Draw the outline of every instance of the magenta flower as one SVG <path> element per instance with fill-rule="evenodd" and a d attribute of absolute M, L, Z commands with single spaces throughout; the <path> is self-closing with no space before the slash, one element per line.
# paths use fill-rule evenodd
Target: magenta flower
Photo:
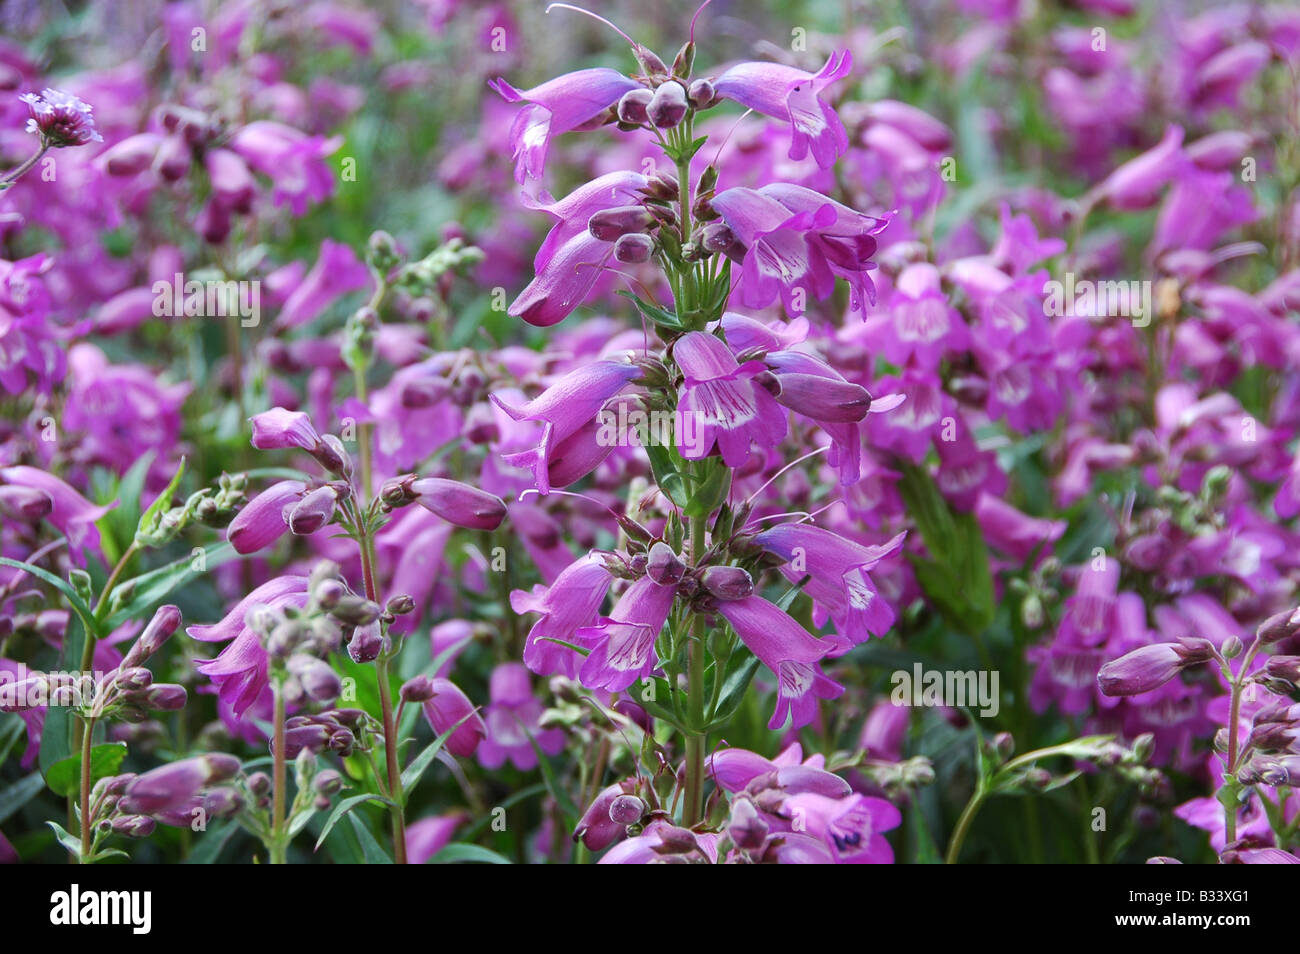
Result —
<path fill-rule="evenodd" d="M 1116 169 L 1099 187 L 1100 194 L 1118 209 L 1129 210 L 1143 209 L 1155 204 L 1164 185 L 1174 178 L 1186 163 L 1181 151 L 1184 133 L 1181 127 L 1171 125 L 1157 145 Z"/>
<path fill-rule="evenodd" d="M 834 648 L 830 641 L 823 641 L 812 635 L 780 608 L 758 596 L 752 596 L 744 600 L 718 603 L 717 611 L 726 618 L 742 641 L 778 679 L 778 699 L 774 713 L 768 724 L 769 729 L 780 729 L 790 719 L 792 729 L 799 729 L 813 721 L 817 712 L 817 699 L 833 699 L 842 694 L 845 688 L 825 676 L 815 664 Z"/>
<path fill-rule="evenodd" d="M 834 622 L 836 633 L 826 640 L 836 656 L 888 630 L 895 620 L 894 610 L 879 594 L 868 573 L 883 559 L 901 550 L 905 534 L 900 534 L 880 546 L 863 546 L 828 530 L 806 524 L 781 524 L 754 536 L 756 543 L 787 562 L 779 570 L 792 582 L 810 577 L 803 589 L 815 603 L 814 622 L 821 627 L 828 617 Z"/>
<path fill-rule="evenodd" d="M 577 678 L 581 657 L 574 651 L 559 643 L 577 643 L 576 635 L 579 629 L 593 622 L 612 580 L 600 555 L 590 552 L 564 569 L 550 586 L 537 585 L 531 593 L 516 589 L 511 595 L 511 608 L 517 613 L 537 612 L 541 614 L 528 633 L 523 658 L 529 669 L 541 675 L 561 674 L 571 678 Z"/>
<path fill-rule="evenodd" d="M 196 661 L 195 667 L 212 681 L 222 702 L 230 706 L 235 715 L 239 716 L 256 703 L 269 684 L 268 656 L 259 636 L 246 625 L 245 618 L 249 610 L 260 605 L 276 608 L 286 606 L 303 607 L 307 601 L 307 577 L 285 576 L 276 578 L 258 587 L 242 599 L 218 623 L 188 626 L 186 631 L 189 636 L 202 642 L 230 642 L 218 656 L 212 659 Z"/>
<path fill-rule="evenodd" d="M 562 730 L 541 728 L 540 719 L 545 707 L 534 695 L 528 670 L 521 663 L 503 663 L 493 670 L 489 681 L 490 702 L 484 717 L 486 734 L 477 751 L 479 763 L 490 770 L 500 768 L 508 759 L 519 771 L 529 771 L 537 766 L 537 757 L 533 742 L 547 755 L 556 755 L 564 748 L 565 736 Z"/>
<path fill-rule="evenodd" d="M 306 413 L 293 411 L 278 406 L 249 418 L 252 425 L 251 446 L 261 450 L 296 448 L 304 450 L 311 455 L 326 469 L 336 474 L 350 470 L 350 464 L 339 440 L 331 435 L 323 438 L 314 427 Z"/>
<path fill-rule="evenodd" d="M 407 859 L 409 864 L 423 864 L 436 855 L 451 841 L 456 829 L 468 819 L 464 812 L 454 812 L 445 815 L 426 818 L 413 822 L 406 827 L 406 839 Z"/>
<path fill-rule="evenodd" d="M 849 280 L 854 308 L 862 308 L 862 300 L 875 300 L 874 286 L 867 273 L 875 264 L 869 259 L 876 249 L 874 234 L 886 226 L 886 220 L 860 214 L 810 189 L 782 184 L 755 190 L 741 187 L 725 190 L 711 199 L 711 204 L 743 248 L 741 255 L 742 273 L 738 289 L 741 303 L 750 308 L 765 308 L 779 297 L 791 316 L 804 313 L 808 296 L 822 301 L 833 293 L 836 274 Z"/>
<path fill-rule="evenodd" d="M 317 261 L 285 301 L 275 322 L 276 328 L 294 328 L 310 322 L 341 297 L 352 292 L 367 289 L 372 281 L 369 271 L 348 245 L 326 239 L 322 243 Z"/>
<path fill-rule="evenodd" d="M 1210 660 L 1214 657 L 1213 645 L 1207 640 L 1198 638 L 1143 646 L 1103 665 L 1096 678 L 1103 694 L 1110 696 L 1129 696 L 1151 691 L 1167 683 L 1184 669 Z"/>
<path fill-rule="evenodd" d="M 824 840 L 834 864 L 892 864 L 894 860 L 892 848 L 881 833 L 897 827 L 902 819 L 898 808 L 883 799 L 855 794 L 847 798 L 836 799 L 813 793 L 789 795 L 781 810 L 801 822 L 795 829 Z"/>
<path fill-rule="evenodd" d="M 133 778 L 126 786 L 119 808 L 127 814 L 150 815 L 161 814 L 188 806 L 194 797 L 207 785 L 233 777 L 240 770 L 240 762 L 236 757 L 222 753 L 212 753 L 170 763 Z"/>
<path fill-rule="evenodd" d="M 816 75 L 778 63 L 745 62 L 732 67 L 714 81 L 716 94 L 771 117 L 791 123 L 792 136 L 789 158 L 802 161 L 810 152 L 820 168 L 829 168 L 849 147 L 848 135 L 835 110 L 820 97 L 827 86 L 848 75 L 852 67 L 852 56 L 847 50 L 831 57 Z"/>
<path fill-rule="evenodd" d="M 550 326 L 562 321 L 586 298 L 600 277 L 605 264 L 614 253 L 614 243 L 593 233 L 589 226 L 593 216 L 606 209 L 624 207 L 641 200 L 636 190 L 645 185 L 646 178 L 638 173 L 615 172 L 600 177 L 578 188 L 563 199 L 556 201 L 543 192 L 539 201 L 524 197 L 525 205 L 552 215 L 558 220 L 534 258 L 535 277 L 508 308 L 508 313 L 537 326 Z"/>
<path fill-rule="evenodd" d="M 434 477 L 417 478 L 410 483 L 410 490 L 417 504 L 446 521 L 460 527 L 479 530 L 495 530 L 500 526 L 506 515 L 506 505 L 499 497 L 459 481 Z"/>
<path fill-rule="evenodd" d="M 708 455 L 716 444 L 728 467 L 739 467 L 748 459 L 751 440 L 764 448 L 776 445 L 786 435 L 786 420 L 773 397 L 752 379 L 766 369 L 761 362 L 751 361 L 741 366 L 722 340 L 703 332 L 689 332 L 674 343 L 673 357 L 686 378 L 678 406 L 678 416 L 690 415 L 695 423 L 693 436 L 683 426 L 675 435 L 679 452 L 687 459 L 700 459 Z"/>
<path fill-rule="evenodd" d="M 423 712 L 434 732 L 441 735 L 456 727 L 445 743 L 446 750 L 460 757 L 472 756 L 487 732 L 483 720 L 467 697 L 455 684 L 444 678 L 436 677 L 430 680 L 433 688 L 433 697 L 423 703 Z"/>
<path fill-rule="evenodd" d="M 306 491 L 306 483 L 294 480 L 284 480 L 272 485 L 249 501 L 236 516 L 227 529 L 227 538 L 236 551 L 242 554 L 252 553 L 269 546 L 281 537 L 289 528 L 284 515 L 286 508 L 297 502 Z"/>
<path fill-rule="evenodd" d="M 578 629 L 575 635 L 579 644 L 592 646 L 592 650 L 580 667 L 579 679 L 587 688 L 605 689 L 612 692 L 623 690 L 637 681 L 648 677 L 658 665 L 655 643 L 672 608 L 677 587 L 657 584 L 648 577 L 642 577 L 631 584 L 624 592 L 608 617 L 600 619 L 595 625 Z"/>
<path fill-rule="evenodd" d="M 0 469 L 0 480 L 9 485 L 28 488 L 39 492 L 49 499 L 51 506 L 44 518 L 67 537 L 70 556 L 75 564 L 83 568 L 86 563 L 85 550 L 99 555 L 100 537 L 95 522 L 115 507 L 116 503 L 104 506 L 94 505 L 64 481 L 38 468 L 21 465 Z"/>
<path fill-rule="evenodd" d="M 592 68 L 565 74 L 530 89 L 519 92 L 502 78 L 491 81 L 488 85 L 509 103 L 523 102 L 527 103 L 515 117 L 510 130 L 516 181 L 522 183 L 528 178 L 541 179 L 549 146 L 553 137 L 579 128 L 590 121 L 598 119 L 628 91 L 639 88 L 640 84 L 615 70 L 607 68 Z"/>
<path fill-rule="evenodd" d="M 104 141 L 95 126 L 91 113 L 93 108 L 74 95 L 50 88 L 45 88 L 40 95 L 29 93 L 22 94 L 19 98 L 27 107 L 29 116 L 25 131 L 40 135 L 45 143 L 53 147 L 69 147 Z"/>
<path fill-rule="evenodd" d="M 271 121 L 256 121 L 238 129 L 227 146 L 243 158 L 253 170 L 272 179 L 274 205 L 289 204 L 295 216 L 306 214 L 308 205 L 326 199 L 333 193 L 334 183 L 332 171 L 324 160 L 342 145 L 342 137 L 327 140 L 318 136 L 311 136 L 284 124 Z"/>
<path fill-rule="evenodd" d="M 513 407 L 494 394 L 490 399 L 515 421 L 530 421 L 544 424 L 541 441 L 536 448 L 505 456 L 506 461 L 515 466 L 526 467 L 532 471 L 536 488 L 543 494 L 549 493 L 552 485 L 550 474 L 551 467 L 562 457 L 561 445 L 596 420 L 597 415 L 606 402 L 626 388 L 642 372 L 635 366 L 624 361 L 602 360 L 586 364 L 567 373 L 538 396 L 521 407 Z"/>

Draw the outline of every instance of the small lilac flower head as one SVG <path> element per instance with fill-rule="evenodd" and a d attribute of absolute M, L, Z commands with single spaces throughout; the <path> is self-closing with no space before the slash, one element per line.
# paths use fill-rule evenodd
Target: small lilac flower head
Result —
<path fill-rule="evenodd" d="M 324 467 L 332 473 L 346 474 L 352 467 L 341 450 L 341 443 L 321 436 L 316 430 L 307 414 L 293 411 L 278 406 L 252 417 L 252 446 L 258 449 L 282 449 L 294 447 L 304 450 L 310 454 Z"/>
<path fill-rule="evenodd" d="M 104 141 L 95 126 L 91 113 L 93 108 L 74 95 L 46 87 L 39 96 L 33 92 L 20 95 L 21 101 L 26 104 L 29 115 L 26 127 L 26 132 L 39 134 L 45 143 L 53 147 L 77 146 Z"/>

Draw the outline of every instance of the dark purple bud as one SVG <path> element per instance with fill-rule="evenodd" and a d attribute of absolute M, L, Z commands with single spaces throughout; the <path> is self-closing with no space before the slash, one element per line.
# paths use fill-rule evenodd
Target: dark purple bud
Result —
<path fill-rule="evenodd" d="M 698 241 L 703 248 L 712 253 L 726 254 L 739 244 L 735 233 L 724 222 L 718 221 L 707 225 L 701 230 Z"/>
<path fill-rule="evenodd" d="M 148 837 L 155 829 L 157 824 L 155 820 L 144 815 L 120 815 L 111 821 L 111 830 L 115 833 L 128 837 L 139 838 Z"/>
<path fill-rule="evenodd" d="M 432 683 L 428 676 L 419 675 L 405 682 L 398 693 L 403 701 L 410 703 L 423 703 L 433 698 L 435 693 Z"/>
<path fill-rule="evenodd" d="M 686 566 L 669 545 L 661 541 L 658 541 L 651 546 L 646 563 L 646 575 L 655 582 L 661 585 L 670 586 L 680 582 L 686 571 Z"/>
<path fill-rule="evenodd" d="M 701 576 L 701 583 L 707 592 L 717 599 L 725 601 L 744 600 L 754 593 L 754 583 L 749 573 L 741 567 L 731 566 L 710 566 L 705 569 Z"/>
<path fill-rule="evenodd" d="M 152 673 L 143 667 L 121 668 L 115 681 L 117 686 L 124 692 L 132 692 L 149 688 L 152 683 Z"/>
<path fill-rule="evenodd" d="M 657 88 L 647 109 L 649 121 L 659 129 L 669 129 L 678 125 L 685 116 L 689 108 L 686 90 L 678 81 L 668 81 Z"/>
<path fill-rule="evenodd" d="M 677 179 L 672 173 L 662 172 L 657 172 L 648 179 L 644 189 L 645 193 L 655 198 L 667 201 L 675 201 L 679 195 L 679 183 Z"/>
<path fill-rule="evenodd" d="M 409 595 L 401 594 L 391 598 L 387 603 L 385 607 L 386 612 L 394 616 L 406 615 L 412 613 L 415 609 L 415 600 Z"/>
<path fill-rule="evenodd" d="M 1257 635 L 1262 643 L 1272 643 L 1295 636 L 1300 630 L 1300 610 L 1288 609 L 1270 617 L 1261 624 L 1257 630 Z"/>
<path fill-rule="evenodd" d="M 286 729 L 285 734 L 285 757 L 289 759 L 295 758 L 304 750 L 315 753 L 319 753 L 329 745 L 331 732 L 326 726 L 313 724 Z M 274 755 L 274 744 L 272 750 Z"/>
<path fill-rule="evenodd" d="M 203 795 L 203 809 L 208 816 L 214 818 L 227 818 L 232 817 L 240 812 L 245 804 L 244 798 L 237 789 L 230 787 L 218 787 L 210 790 Z"/>
<path fill-rule="evenodd" d="M 592 236 L 602 241 L 613 242 L 625 235 L 644 232 L 654 225 L 655 220 L 644 205 L 628 205 L 604 209 L 593 214 L 588 221 L 588 229 Z"/>
<path fill-rule="evenodd" d="M 336 500 L 336 494 L 333 488 L 327 485 L 313 490 L 294 503 L 285 508 L 284 519 L 291 532 L 297 535 L 309 535 L 321 529 L 333 518 Z"/>
<path fill-rule="evenodd" d="M 617 107 L 617 114 L 620 121 L 632 125 L 642 125 L 648 122 L 648 108 L 654 94 L 648 89 L 639 88 L 628 91 L 619 101 Z"/>
<path fill-rule="evenodd" d="M 317 604 L 323 609 L 330 610 L 337 606 L 340 601 L 347 593 L 347 589 L 341 581 L 333 579 L 328 579 L 323 581 L 312 591 Z"/>
<path fill-rule="evenodd" d="M 361 664 L 374 661 L 384 649 L 385 640 L 377 623 L 357 627 L 348 643 L 348 652 L 353 661 Z"/>
<path fill-rule="evenodd" d="M 638 796 L 627 794 L 620 794 L 611 801 L 609 809 L 610 820 L 620 825 L 627 826 L 639 823 L 645 813 L 647 806 Z"/>
<path fill-rule="evenodd" d="M 753 802 L 746 798 L 733 800 L 727 831 L 731 838 L 739 849 L 752 851 L 762 847 L 770 830 L 770 825 L 759 813 Z"/>
<path fill-rule="evenodd" d="M 614 256 L 617 261 L 627 264 L 640 264 L 650 260 L 653 255 L 655 246 L 654 240 L 648 234 L 630 233 L 619 237 L 614 245 Z"/>
<path fill-rule="evenodd" d="M 340 678 L 326 662 L 306 654 L 298 654 L 289 658 L 285 666 L 299 683 L 306 696 L 316 702 L 330 702 L 337 698 L 342 690 Z"/>
<path fill-rule="evenodd" d="M 688 98 L 691 105 L 698 109 L 706 109 L 716 101 L 716 91 L 712 82 L 704 78 L 693 80 L 688 90 Z"/>
<path fill-rule="evenodd" d="M 1172 643 L 1160 643 L 1142 647 L 1103 665 L 1098 675 L 1098 683 L 1103 694 L 1114 696 L 1136 695 L 1162 686 L 1185 668 L 1203 663 L 1213 658 L 1215 654 L 1213 644 L 1202 638 L 1191 638 Z"/>
<path fill-rule="evenodd" d="M 334 794 L 341 790 L 343 783 L 342 777 L 336 770 L 326 769 L 318 773 L 313 780 L 312 784 L 315 791 L 323 795 L 329 795 Z"/>
<path fill-rule="evenodd" d="M 271 792 L 272 782 L 269 776 L 263 772 L 256 772 L 248 776 L 247 781 L 247 785 L 248 789 L 253 795 L 258 796 Z"/>
<path fill-rule="evenodd" d="M 150 687 L 144 697 L 143 703 L 145 708 L 155 711 L 179 711 L 185 707 L 187 700 L 187 692 L 184 686 L 176 684 L 158 684 Z"/>
<path fill-rule="evenodd" d="M 612 820 L 610 813 L 613 802 L 625 794 L 621 784 L 616 783 L 601 791 L 581 817 L 574 831 L 574 840 L 580 839 L 590 851 L 599 851 L 609 846 L 624 834 L 626 826 Z"/>

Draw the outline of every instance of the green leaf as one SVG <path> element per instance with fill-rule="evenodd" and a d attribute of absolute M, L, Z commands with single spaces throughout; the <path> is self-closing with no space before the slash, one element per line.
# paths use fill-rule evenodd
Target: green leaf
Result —
<path fill-rule="evenodd" d="M 93 624 L 94 615 L 89 606 L 80 598 L 71 584 L 41 568 L 32 565 L 7 558 L 0 557 L 0 565 L 12 567 L 22 570 L 55 587 L 68 599 L 70 606 L 90 631 L 98 633 Z"/>
<path fill-rule="evenodd" d="M 38 757 L 38 763 L 43 773 L 47 772 L 55 765 L 69 757 L 72 751 L 71 742 L 71 726 L 73 721 L 70 708 L 64 706 L 49 706 L 46 710 L 46 717 L 42 733 L 41 744 Z"/>
<path fill-rule="evenodd" d="M 316 842 L 314 849 L 318 851 L 338 821 L 355 807 L 367 801 L 376 801 L 392 807 L 393 803 L 388 799 L 376 793 L 366 793 L 341 800 L 333 809 L 327 819 Z"/>
<path fill-rule="evenodd" d="M 739 709 L 749 685 L 761 664 L 759 658 L 747 654 L 726 676 L 717 710 L 710 725 L 711 729 L 725 725 Z"/>
<path fill-rule="evenodd" d="M 673 450 L 653 443 L 648 443 L 644 447 L 648 455 L 657 484 L 675 505 L 684 509 L 690 501 L 689 488 L 683 475 L 677 467 L 679 460 Z"/>
<path fill-rule="evenodd" d="M 942 864 L 942 857 L 935 843 L 918 803 L 914 800 L 910 809 L 907 813 L 908 819 L 908 829 L 913 849 L 912 864 Z"/>
<path fill-rule="evenodd" d="M 361 844 L 364 859 L 366 864 L 394 864 L 393 860 L 377 841 L 374 836 L 357 815 L 349 813 L 348 818 Z"/>
<path fill-rule="evenodd" d="M 206 569 L 197 571 L 193 567 L 196 557 L 190 556 L 144 574 L 129 581 L 132 587 L 130 600 L 110 615 L 105 624 L 106 629 L 111 630 L 127 620 L 144 614 L 153 606 L 161 602 L 174 591 L 202 576 L 205 572 L 239 556 L 229 543 L 224 541 L 205 548 L 201 563 Z"/>
<path fill-rule="evenodd" d="M 407 799 L 425 771 L 454 732 L 464 723 L 478 714 L 477 709 L 462 718 L 435 739 L 402 773 L 401 780 L 404 799 Z"/>
<path fill-rule="evenodd" d="M 497 864 L 512 864 L 513 862 L 498 853 L 478 845 L 463 843 L 452 843 L 447 845 L 429 860 L 430 864 L 476 863 Z"/>
<path fill-rule="evenodd" d="M 710 473 L 691 497 L 683 511 L 690 517 L 705 518 L 720 506 L 726 499 L 731 487 L 731 469 L 713 463 Z"/>
<path fill-rule="evenodd" d="M 44 788 L 45 782 L 39 771 L 32 773 L 0 792 L 0 825 L 4 822 L 21 808 Z"/>
<path fill-rule="evenodd" d="M 225 847 L 236 833 L 241 830 L 235 822 L 223 822 L 203 834 L 197 845 L 184 860 L 183 864 L 215 864 Z"/>
<path fill-rule="evenodd" d="M 46 782 L 54 793 L 64 797 L 80 791 L 81 753 L 76 753 L 57 762 L 46 771 Z M 91 750 L 91 785 L 102 778 L 116 774 L 127 752 L 126 742 L 109 742 L 93 746 Z"/>
<path fill-rule="evenodd" d="M 57 841 L 75 857 L 80 860 L 81 856 L 81 845 L 80 838 L 69 833 L 59 825 L 52 821 L 45 822 L 55 833 Z"/>
<path fill-rule="evenodd" d="M 617 293 L 631 300 L 642 314 L 654 324 L 677 330 L 681 330 L 683 326 L 676 314 L 661 307 L 651 304 L 628 290 L 619 290 Z"/>

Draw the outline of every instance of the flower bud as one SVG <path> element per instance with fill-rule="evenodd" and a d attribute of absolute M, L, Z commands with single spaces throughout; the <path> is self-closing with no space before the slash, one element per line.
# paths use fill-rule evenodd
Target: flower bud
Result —
<path fill-rule="evenodd" d="M 427 477 L 414 480 L 410 486 L 416 503 L 452 524 L 469 529 L 484 530 L 496 530 L 506 517 L 506 507 L 501 498 L 461 482 L 442 478 Z"/>
<path fill-rule="evenodd" d="M 613 242 L 625 235 L 644 232 L 655 224 L 654 218 L 644 205 L 628 205 L 599 210 L 588 219 L 588 229 L 592 236 L 602 241 Z"/>
<path fill-rule="evenodd" d="M 691 105 L 697 109 L 706 109 L 716 101 L 716 91 L 712 82 L 704 78 L 699 78 L 692 82 L 688 90 L 688 99 Z"/>
<path fill-rule="evenodd" d="M 342 776 L 336 771 L 332 769 L 325 769 L 318 773 L 313 780 L 313 789 L 321 795 L 329 795 L 334 794 L 341 790 L 343 783 Z"/>
<path fill-rule="evenodd" d="M 627 91 L 619 101 L 617 107 L 617 115 L 621 122 L 633 125 L 644 125 L 648 120 L 648 108 L 653 97 L 653 92 L 645 88 L 640 88 Z"/>
<path fill-rule="evenodd" d="M 179 711 L 185 707 L 187 700 L 187 690 L 183 686 L 176 684 L 158 684 L 150 687 L 144 697 L 144 704 L 147 709 L 155 711 Z"/>
<path fill-rule="evenodd" d="M 360 664 L 374 661 L 384 649 L 385 639 L 381 634 L 377 623 L 373 622 L 367 625 L 357 627 L 348 643 L 348 652 L 353 661 Z"/>
<path fill-rule="evenodd" d="M 433 698 L 435 693 L 430 677 L 423 675 L 419 675 L 405 682 L 399 691 L 399 695 L 402 700 L 409 703 L 423 703 Z"/>
<path fill-rule="evenodd" d="M 611 819 L 611 809 L 614 801 L 625 794 L 621 784 L 617 783 L 602 790 L 580 818 L 573 834 L 575 840 L 581 840 L 590 851 L 599 851 L 607 847 L 623 835 L 626 826 Z"/>
<path fill-rule="evenodd" d="M 753 580 L 749 573 L 741 567 L 729 566 L 710 566 L 705 569 L 701 576 L 701 583 L 707 592 L 717 599 L 725 601 L 735 601 L 745 599 L 753 594 L 754 590 Z"/>
<path fill-rule="evenodd" d="M 1257 629 L 1257 635 L 1261 642 L 1267 644 L 1289 638 L 1300 632 L 1300 610 L 1289 609 L 1273 615 L 1263 622 Z"/>
<path fill-rule="evenodd" d="M 330 615 L 344 624 L 356 627 L 367 626 L 377 621 L 382 611 L 378 604 L 363 597 L 351 594 L 347 594 L 339 599 L 330 610 Z"/>
<path fill-rule="evenodd" d="M 410 595 L 400 594 L 391 598 L 387 603 L 385 607 L 385 611 L 394 616 L 406 615 L 412 613 L 415 609 L 415 601 Z"/>
<path fill-rule="evenodd" d="M 152 818 L 142 815 L 119 815 L 111 821 L 111 829 L 113 833 L 135 838 L 148 837 L 156 828 L 156 821 Z"/>
<path fill-rule="evenodd" d="M 651 236 L 639 233 L 629 233 L 618 238 L 614 245 L 614 256 L 617 261 L 627 264 L 639 264 L 649 261 L 654 252 L 655 244 Z"/>
<path fill-rule="evenodd" d="M 727 826 L 727 832 L 737 847 L 743 850 L 756 850 L 762 847 L 770 830 L 770 825 L 759 813 L 752 801 L 747 798 L 739 798 L 732 803 L 730 816 Z"/>
<path fill-rule="evenodd" d="M 298 682 L 307 697 L 318 702 L 332 702 L 342 691 L 341 681 L 329 664 L 313 656 L 300 653 L 289 658 L 285 666 Z"/>
<path fill-rule="evenodd" d="M 647 576 L 656 583 L 667 586 L 673 585 L 679 582 L 685 574 L 686 566 L 669 545 L 661 541 L 657 541 L 651 546 L 647 559 L 645 570 Z"/>
<path fill-rule="evenodd" d="M 285 508 L 284 519 L 291 532 L 297 535 L 309 535 L 321 529 L 333 518 L 335 508 L 336 494 L 333 488 L 327 485 L 313 490 L 294 503 Z"/>
<path fill-rule="evenodd" d="M 620 794 L 611 801 L 609 809 L 609 816 L 611 821 L 626 826 L 639 823 L 645 813 L 646 805 L 638 796 L 626 794 Z"/>
<path fill-rule="evenodd" d="M 677 81 L 668 81 L 657 88 L 647 109 L 648 118 L 653 125 L 660 129 L 669 129 L 678 125 L 686 115 L 689 105 L 685 88 Z"/>

